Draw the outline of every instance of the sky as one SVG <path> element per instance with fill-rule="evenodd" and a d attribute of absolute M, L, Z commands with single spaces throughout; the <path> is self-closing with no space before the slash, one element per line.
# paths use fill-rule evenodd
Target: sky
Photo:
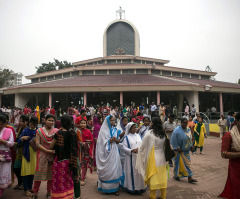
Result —
<path fill-rule="evenodd" d="M 216 80 L 236 83 L 240 77 L 240 0 L 234 0 L 150 0 L 146 1 L 140 0 L 90 0 L 86 1 L 76 0 L 0 0 L 0 66 L 8 68 L 16 72 L 22 72 L 25 76 L 34 74 L 36 71 L 35 67 L 53 60 L 55 58 L 61 61 L 75 62 L 103 56 L 103 34 L 105 29 L 109 23 L 116 19 L 116 12 L 120 5 L 125 12 L 125 18 L 136 26 L 140 35 L 140 56 L 170 60 L 169 66 L 200 70 L 205 70 L 205 67 L 209 65 L 212 69 L 212 71 L 217 72 Z M 24 79 L 24 83 L 29 82 Z"/>

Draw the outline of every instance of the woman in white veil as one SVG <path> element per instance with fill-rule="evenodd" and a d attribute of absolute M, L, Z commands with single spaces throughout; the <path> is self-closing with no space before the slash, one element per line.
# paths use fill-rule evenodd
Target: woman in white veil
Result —
<path fill-rule="evenodd" d="M 118 191 L 120 186 L 120 182 L 122 178 L 122 170 L 119 152 L 117 144 L 119 143 L 119 134 L 122 132 L 113 127 L 113 126 L 115 122 L 114 118 L 110 115 L 105 118 L 105 119 L 102 125 L 99 133 L 98 140 L 96 147 L 96 159 L 98 178 L 98 191 L 100 191 L 104 193 L 116 193 L 116 195 L 119 195 Z"/>

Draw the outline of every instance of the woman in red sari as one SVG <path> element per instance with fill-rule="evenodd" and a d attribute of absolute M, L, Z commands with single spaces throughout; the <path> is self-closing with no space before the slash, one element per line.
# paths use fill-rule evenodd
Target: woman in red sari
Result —
<path fill-rule="evenodd" d="M 87 172 L 87 167 L 88 169 L 89 167 L 92 174 L 93 162 L 93 147 L 94 145 L 93 138 L 92 134 L 90 130 L 86 128 L 87 124 L 87 123 L 84 119 L 80 121 L 80 129 L 82 138 L 81 155 L 81 184 L 82 186 L 85 185 L 85 180 Z"/>
<path fill-rule="evenodd" d="M 232 199 L 239 199 L 240 197 L 240 188 L 239 190 L 240 184 L 240 133 L 240 113 L 238 113 L 235 118 L 235 124 L 232 128 L 230 132 L 225 133 L 224 137 L 222 139 L 222 143 L 221 154 L 223 158 L 229 159 L 228 176 L 227 181 L 225 187 L 223 191 L 220 195 L 219 197 L 223 198 Z"/>

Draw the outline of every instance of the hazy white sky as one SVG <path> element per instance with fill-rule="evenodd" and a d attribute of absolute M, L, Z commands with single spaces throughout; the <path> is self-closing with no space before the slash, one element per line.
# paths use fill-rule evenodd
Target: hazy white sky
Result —
<path fill-rule="evenodd" d="M 170 60 L 169 66 L 203 70 L 208 64 L 217 74 L 216 79 L 222 81 L 232 82 L 236 83 L 240 76 L 240 0 L 151 0 L 145 1 L 141 0 L 90 0 L 86 1 L 78 0 L 0 0 L 0 66 L 4 66 L 17 72 L 21 72 L 25 75 L 30 75 L 36 72 L 35 66 L 39 66 L 43 63 L 51 61 L 56 58 L 62 61 L 66 60 L 70 62 L 74 62 L 103 56 L 103 34 L 106 27 L 110 22 L 116 19 L 116 10 L 121 6 L 126 12 L 126 19 L 133 23 L 139 31 L 140 37 L 140 56 Z"/>

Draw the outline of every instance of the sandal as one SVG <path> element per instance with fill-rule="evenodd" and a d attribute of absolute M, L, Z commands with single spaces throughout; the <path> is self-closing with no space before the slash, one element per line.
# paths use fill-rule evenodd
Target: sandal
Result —
<path fill-rule="evenodd" d="M 176 177 L 173 177 L 174 180 L 179 181 L 180 181 L 180 178 Z"/>
<path fill-rule="evenodd" d="M 36 195 L 34 195 L 30 198 L 33 199 L 37 199 L 39 197 Z"/>
<path fill-rule="evenodd" d="M 46 199 L 51 199 L 51 194 L 46 194 Z"/>
<path fill-rule="evenodd" d="M 81 181 L 80 184 L 82 186 L 84 186 L 86 183 L 83 181 Z"/>
<path fill-rule="evenodd" d="M 194 183 L 199 182 L 195 179 L 192 179 L 187 181 L 190 183 Z"/>
<path fill-rule="evenodd" d="M 20 185 L 18 189 L 19 190 L 24 190 L 24 186 L 22 185 Z"/>
<path fill-rule="evenodd" d="M 116 194 L 114 195 L 119 196 L 119 192 L 118 191 L 114 193 Z"/>
<path fill-rule="evenodd" d="M 24 194 L 25 192 L 25 196 L 30 197 L 34 196 L 33 195 L 30 191 L 25 191 Z"/>
<path fill-rule="evenodd" d="M 22 185 L 17 185 L 13 188 L 16 189 L 20 189 L 18 188 Z"/>

